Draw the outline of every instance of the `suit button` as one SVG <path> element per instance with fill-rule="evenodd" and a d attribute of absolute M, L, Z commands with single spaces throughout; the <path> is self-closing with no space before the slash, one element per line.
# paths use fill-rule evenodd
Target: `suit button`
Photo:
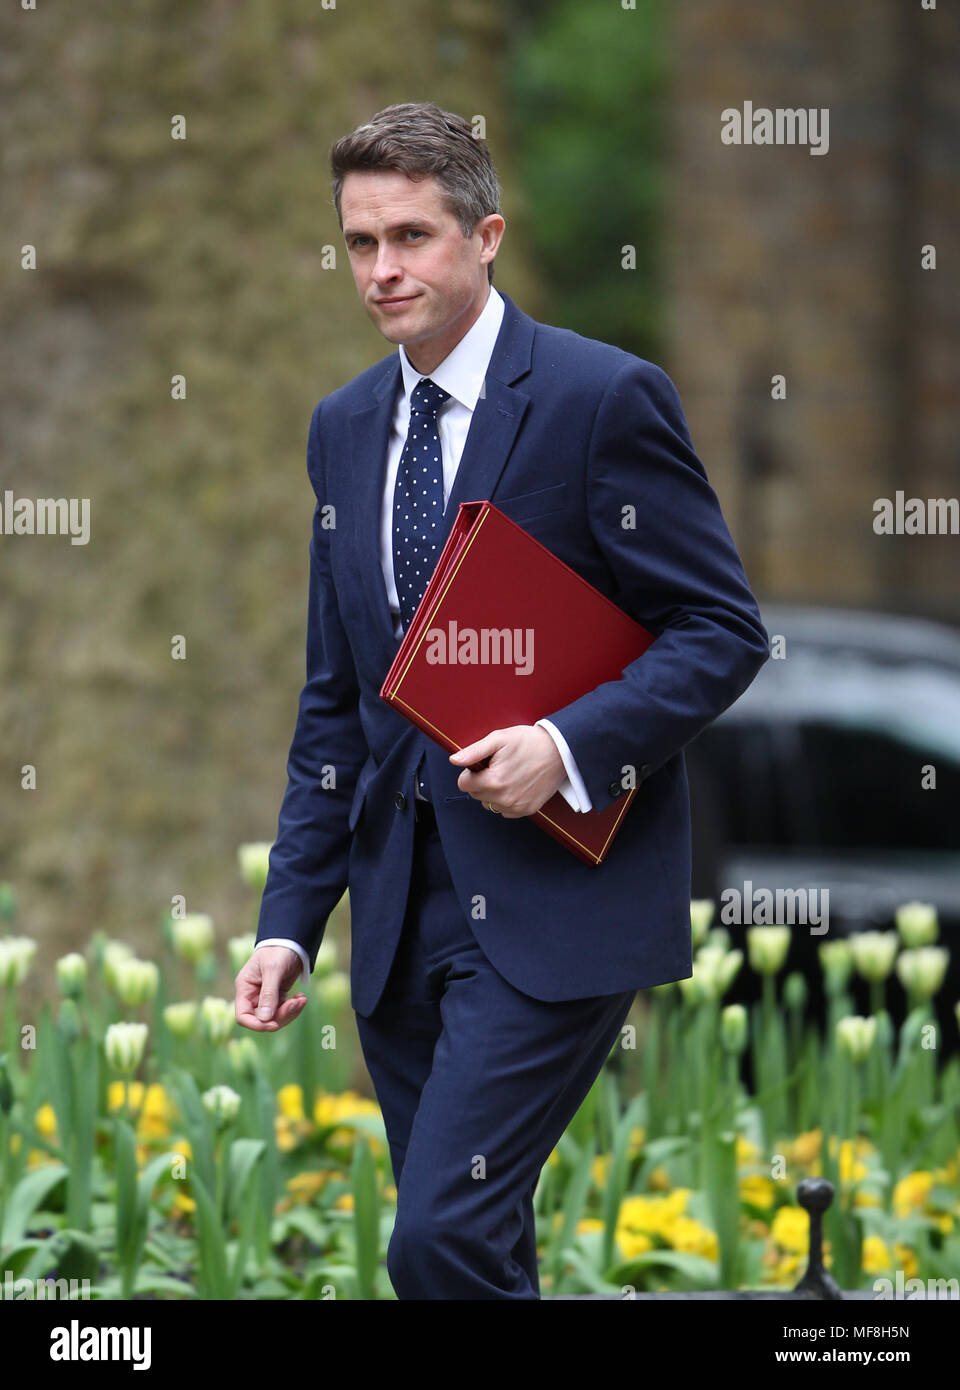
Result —
<path fill-rule="evenodd" d="M 623 788 L 619 780 L 613 780 L 608 785 L 608 791 L 612 796 L 616 797 L 622 794 Z"/>
<path fill-rule="evenodd" d="M 401 810 L 405 808 L 406 802 L 406 797 L 402 791 L 397 791 L 394 798 L 396 807 Z"/>

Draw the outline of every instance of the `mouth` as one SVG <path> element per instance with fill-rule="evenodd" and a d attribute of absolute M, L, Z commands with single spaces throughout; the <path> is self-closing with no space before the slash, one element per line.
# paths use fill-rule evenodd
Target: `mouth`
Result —
<path fill-rule="evenodd" d="M 381 298 L 374 301 L 379 307 L 385 309 L 398 308 L 411 302 L 419 296 L 414 295 L 410 296 Z"/>

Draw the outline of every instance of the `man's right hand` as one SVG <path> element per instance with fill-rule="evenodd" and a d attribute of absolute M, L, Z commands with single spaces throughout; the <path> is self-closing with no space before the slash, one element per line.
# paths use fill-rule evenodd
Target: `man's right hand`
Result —
<path fill-rule="evenodd" d="M 307 996 L 301 992 L 287 999 L 286 994 L 301 972 L 301 961 L 296 952 L 284 946 L 266 946 L 255 951 L 241 969 L 235 980 L 235 1012 L 237 1023 L 254 1031 L 275 1031 L 296 1019 L 306 1005 Z"/>

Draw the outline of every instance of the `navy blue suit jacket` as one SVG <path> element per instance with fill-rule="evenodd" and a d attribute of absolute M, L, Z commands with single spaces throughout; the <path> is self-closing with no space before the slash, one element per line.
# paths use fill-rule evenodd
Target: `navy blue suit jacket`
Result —
<path fill-rule="evenodd" d="M 744 691 L 768 656 L 768 637 L 716 497 L 694 450 L 676 389 L 662 369 L 619 348 L 534 321 L 504 293 L 504 316 L 443 519 L 442 546 L 461 501 L 488 499 L 656 636 L 654 643 L 614 681 L 606 682 L 562 708 L 541 711 L 563 732 L 596 810 L 626 793 L 624 769 L 635 768 L 641 786 L 602 865 L 586 865 L 526 818 L 504 819 L 459 790 L 449 755 L 383 702 L 378 692 L 397 650 L 379 558 L 380 507 L 395 394 L 402 384 L 396 351 L 320 401 L 310 423 L 306 465 L 317 500 L 311 546 L 306 673 L 288 764 L 288 780 L 262 901 L 257 938 L 284 936 L 303 944 L 313 966 L 329 914 L 349 886 L 352 1007 L 371 1014 L 382 992 L 400 931 L 414 852 L 414 773 L 424 747 L 442 847 L 459 900 L 483 952 L 511 985 L 542 1001 L 558 1001 L 631 990 L 691 975 L 689 802 L 682 748 Z M 621 524 L 626 507 L 635 508 L 635 530 Z"/>

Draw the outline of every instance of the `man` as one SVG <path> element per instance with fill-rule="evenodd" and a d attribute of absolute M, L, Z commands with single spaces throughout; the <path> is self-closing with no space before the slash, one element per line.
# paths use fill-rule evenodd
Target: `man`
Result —
<path fill-rule="evenodd" d="M 276 1030 L 299 1016 L 306 995 L 285 996 L 313 967 L 329 913 L 350 886 L 352 1000 L 363 1052 L 384 1116 L 399 1198 L 387 1269 L 399 1298 L 539 1298 L 533 1194 L 542 1167 L 607 1058 L 638 989 L 691 975 L 689 810 L 682 748 L 744 690 L 768 655 L 767 636 L 716 498 L 692 446 L 676 390 L 662 370 L 617 348 L 536 322 L 492 287 L 493 263 L 505 227 L 492 161 L 466 121 L 429 103 L 390 106 L 332 147 L 334 197 L 358 293 L 373 322 L 398 350 L 319 402 L 309 428 L 307 466 L 317 500 L 310 551 L 307 670 L 253 956 L 237 976 L 237 1019 L 250 1029 Z M 379 690 L 462 501 L 488 499 L 657 636 L 647 652 L 621 674 L 530 726 L 498 728 L 452 757 L 381 700 Z M 528 819 L 559 789 L 576 810 L 604 809 L 637 782 L 640 789 L 602 866 L 585 865 Z"/>

